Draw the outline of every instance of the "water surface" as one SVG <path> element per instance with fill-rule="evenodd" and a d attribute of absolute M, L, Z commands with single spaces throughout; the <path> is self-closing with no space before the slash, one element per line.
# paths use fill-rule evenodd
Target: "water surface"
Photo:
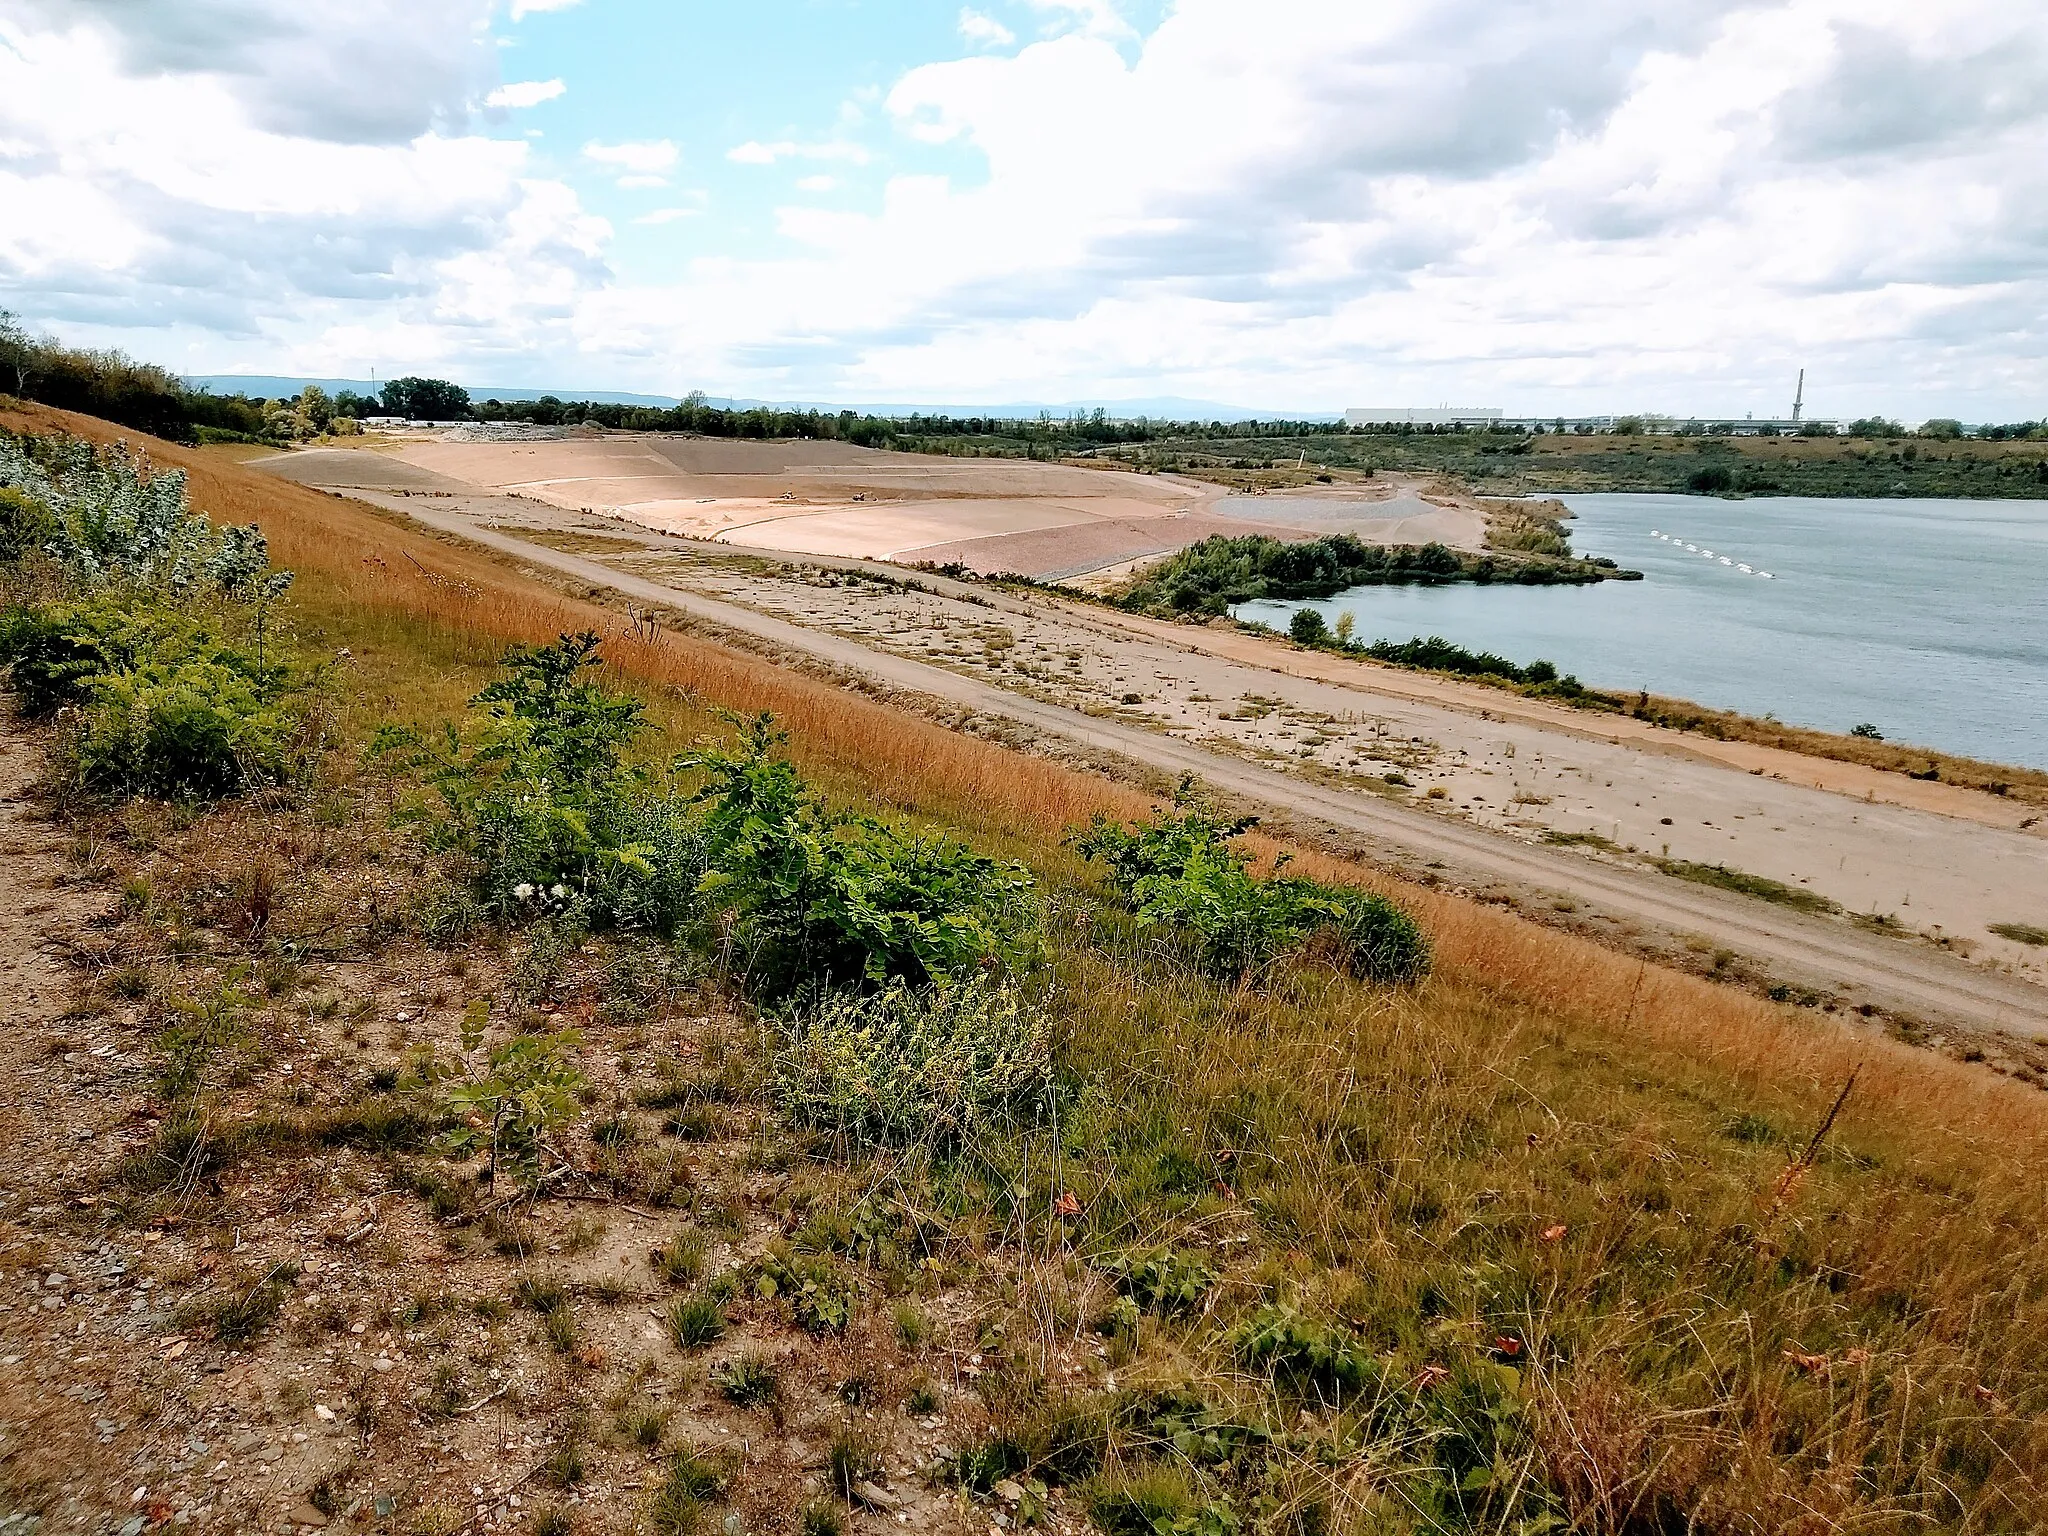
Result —
<path fill-rule="evenodd" d="M 1249 603 L 1239 613 L 1282 627 L 1296 606 L 1354 615 L 1360 640 L 1439 635 L 1474 650 L 1491 650 L 1523 662 L 1544 656 L 1592 687 L 1639 689 L 1840 732 L 1869 721 L 1889 737 L 1992 760 L 2048 768 L 2048 501 L 1756 498 L 1740 500 L 1666 495 L 1563 495 L 1577 517 L 1570 531 L 1575 549 L 1645 572 L 1645 581 L 1581 587 L 1358 588 L 1321 603 Z"/>

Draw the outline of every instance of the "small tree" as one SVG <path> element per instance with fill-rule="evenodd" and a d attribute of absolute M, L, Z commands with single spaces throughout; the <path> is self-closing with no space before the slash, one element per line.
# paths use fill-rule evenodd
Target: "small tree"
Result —
<path fill-rule="evenodd" d="M 574 1030 L 548 1035 L 522 1034 L 484 1050 L 489 1003 L 478 999 L 466 1009 L 461 1032 L 462 1079 L 446 1092 L 447 1108 L 459 1123 L 444 1135 L 443 1146 L 457 1154 L 488 1152 L 484 1181 L 495 1186 L 501 1171 L 508 1172 L 531 1194 L 541 1183 L 540 1157 L 547 1132 L 574 1117 L 585 1078 L 566 1058 L 580 1040 Z"/>
<path fill-rule="evenodd" d="M 1314 609 L 1302 608 L 1295 611 L 1289 622 L 1289 635 L 1297 643 L 1311 648 L 1327 644 L 1329 637 L 1328 625 L 1322 614 Z"/>
<path fill-rule="evenodd" d="M 39 370 L 43 349 L 20 324 L 17 317 L 10 311 L 0 310 L 0 380 L 9 386 L 8 393 L 25 398 L 29 393 L 31 381 Z"/>

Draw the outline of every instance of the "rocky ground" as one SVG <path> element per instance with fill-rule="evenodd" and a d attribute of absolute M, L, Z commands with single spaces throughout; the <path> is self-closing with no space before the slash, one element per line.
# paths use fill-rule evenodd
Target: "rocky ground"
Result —
<path fill-rule="evenodd" d="M 355 953 L 406 881 L 370 835 L 286 811 L 221 812 L 192 825 L 145 808 L 75 836 L 45 820 L 28 788 L 37 756 L 12 729 L 0 744 L 0 837 L 12 898 L 0 920 L 0 1480 L 0 1528 L 6 1535 L 176 1531 L 678 1531 L 722 1519 L 728 1531 L 789 1531 L 814 1499 L 857 1530 L 981 1528 L 1010 1521 L 1000 1496 L 980 1508 L 943 1477 L 943 1458 L 983 1432 L 981 1253 L 952 1241 L 900 1247 L 888 1200 L 779 1132 L 754 1095 L 753 1037 L 695 983 L 595 949 L 553 956 L 398 941 Z M 444 1155 L 432 1141 L 424 1051 L 459 1072 L 462 1018 L 487 998 L 530 1027 L 573 1029 L 584 1129 L 545 1155 L 544 1199 L 476 1182 L 476 1160 Z M 763 1282 L 778 1254 L 841 1277 L 847 1314 L 810 1330 Z M 1092 1333 L 1042 1340 L 1048 1368 L 1080 1377 L 1108 1369 Z M 183 1026 L 217 1040 L 197 1088 L 172 1088 L 172 1033 Z M 263 916 L 333 915 L 328 941 L 265 945 Z M 689 1297 L 718 1308 L 719 1336 L 681 1342 L 670 1312 Z M 874 1241 L 854 1259 L 845 1236 L 861 1220 Z M 275 888 L 249 876 L 283 847 Z"/>

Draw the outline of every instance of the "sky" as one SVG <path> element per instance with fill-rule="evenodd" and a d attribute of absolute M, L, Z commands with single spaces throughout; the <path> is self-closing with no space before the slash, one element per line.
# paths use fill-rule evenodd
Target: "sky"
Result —
<path fill-rule="evenodd" d="M 1185 396 L 1277 411 L 1462 404 L 1544 413 L 1785 413 L 1802 366 L 1810 415 L 2016 420 L 2048 415 L 2048 0 L 1059 0 L 762 0 L 714 5 L 695 0 L 0 0 L 0 307 L 74 345 L 113 346 L 182 371 L 361 378 L 423 372 L 481 385 L 950 404 Z"/>

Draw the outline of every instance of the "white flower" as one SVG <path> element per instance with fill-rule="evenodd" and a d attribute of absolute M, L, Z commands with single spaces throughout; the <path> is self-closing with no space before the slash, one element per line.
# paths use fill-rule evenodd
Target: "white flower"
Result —
<path fill-rule="evenodd" d="M 570 894 L 569 888 L 558 883 L 551 887 L 549 892 L 550 896 L 557 900 L 565 900 Z"/>
<path fill-rule="evenodd" d="M 514 886 L 512 893 L 517 899 L 523 900 L 530 899 L 535 893 L 535 888 L 531 883 L 522 882 Z"/>

